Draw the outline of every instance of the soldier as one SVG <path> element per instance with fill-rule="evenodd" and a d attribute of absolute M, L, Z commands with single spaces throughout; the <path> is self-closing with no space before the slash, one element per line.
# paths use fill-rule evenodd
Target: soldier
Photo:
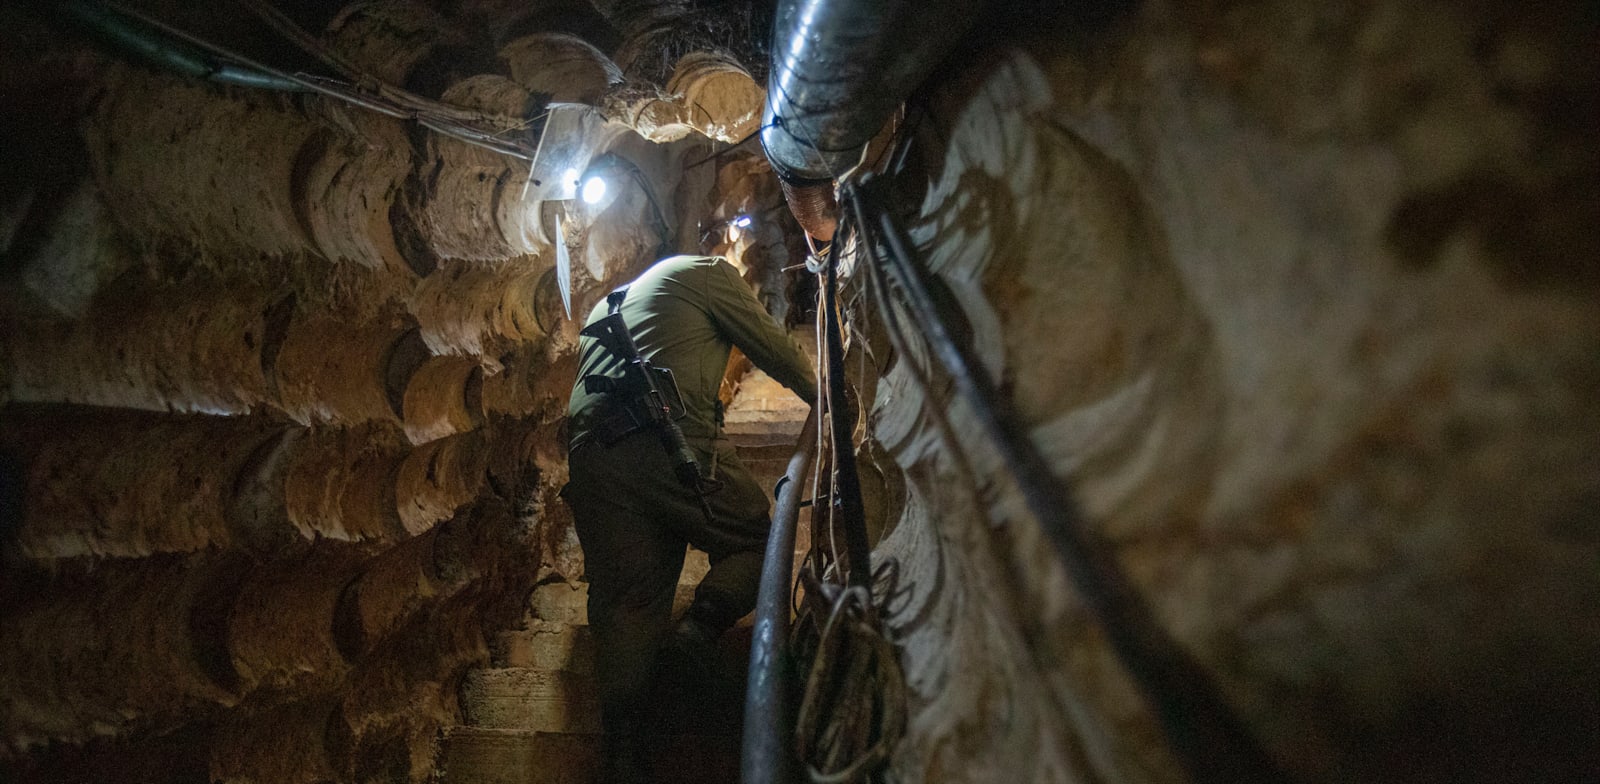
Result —
<path fill-rule="evenodd" d="M 676 256 L 659 261 L 612 298 L 642 358 L 674 374 L 682 409 L 676 420 L 703 479 L 698 490 L 683 479 L 683 465 L 664 444 L 660 424 L 650 422 L 648 392 L 626 382 L 627 352 L 593 336 L 614 308 L 604 300 L 591 312 L 579 346 L 581 368 L 568 408 L 570 482 L 562 492 L 573 511 L 589 584 L 588 613 L 597 648 L 597 671 L 606 743 L 607 779 L 614 782 L 644 781 L 639 751 L 646 696 L 660 666 L 708 672 L 716 638 L 754 607 L 769 522 L 769 499 L 719 432 L 718 392 L 733 345 L 739 347 L 753 363 L 806 401 L 815 400 L 816 380 L 804 351 L 763 308 L 732 265 L 720 257 Z M 673 626 L 671 608 L 688 544 L 708 553 L 711 566 L 683 617 Z"/>

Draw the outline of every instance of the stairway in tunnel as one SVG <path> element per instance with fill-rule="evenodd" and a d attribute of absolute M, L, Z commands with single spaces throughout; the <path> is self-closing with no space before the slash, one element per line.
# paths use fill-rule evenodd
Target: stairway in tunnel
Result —
<path fill-rule="evenodd" d="M 469 672 L 460 689 L 463 724 L 446 731 L 438 760 L 442 784 L 586 784 L 597 780 L 601 764 L 600 714 L 594 679 L 594 641 L 587 622 L 585 583 L 574 586 L 561 582 L 536 587 L 520 629 L 500 633 L 492 642 L 490 666 Z M 660 682 L 652 699 L 658 733 L 649 749 L 654 782 L 712 784 L 738 782 L 743 703 L 751 637 L 751 622 L 747 617 L 722 637 L 710 683 Z M 729 412 L 726 433 L 761 486 L 770 492 L 783 473 L 808 408 L 758 369 L 745 375 Z M 710 566 L 705 553 L 690 549 L 675 599 L 675 617 L 692 601 L 694 588 Z M 797 559 L 804 554 L 804 544 L 797 545 Z"/>
<path fill-rule="evenodd" d="M 490 668 L 470 671 L 461 689 L 464 724 L 447 732 L 440 755 L 441 781 L 450 784 L 582 784 L 597 780 L 601 762 L 599 706 L 595 691 L 593 643 L 583 606 L 587 592 L 558 583 L 537 589 L 526 628 L 502 634 L 496 642 Z M 659 732 L 650 748 L 653 780 L 664 782 L 736 782 L 744 674 L 749 641 L 749 626 L 734 629 L 721 640 L 714 682 L 693 689 L 677 684 L 660 684 L 652 699 Z M 704 556 L 694 559 L 704 571 Z"/>

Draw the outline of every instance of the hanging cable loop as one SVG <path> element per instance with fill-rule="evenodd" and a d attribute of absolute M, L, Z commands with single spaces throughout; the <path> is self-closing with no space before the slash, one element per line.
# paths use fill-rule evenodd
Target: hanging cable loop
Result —
<path fill-rule="evenodd" d="M 796 617 L 790 648 L 804 667 L 804 687 L 796 718 L 794 748 L 810 783 L 837 784 L 866 780 L 885 765 L 905 730 L 907 688 L 889 623 L 890 603 L 901 601 L 898 562 L 891 558 L 873 560 L 866 531 L 854 437 L 857 415 L 846 373 L 846 313 L 839 291 L 851 229 L 846 223 L 830 244 L 814 246 L 813 264 L 819 278 L 817 317 L 819 395 L 826 413 L 818 428 L 819 479 L 812 516 L 812 544 L 793 590 Z"/>

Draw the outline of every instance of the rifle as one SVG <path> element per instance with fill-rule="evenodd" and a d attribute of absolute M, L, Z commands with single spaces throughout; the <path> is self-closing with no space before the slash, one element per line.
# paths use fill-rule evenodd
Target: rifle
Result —
<path fill-rule="evenodd" d="M 674 473 L 679 482 L 694 492 L 708 523 L 712 523 L 712 515 L 706 496 L 722 488 L 722 483 L 701 473 L 700 466 L 676 420 L 683 414 L 675 380 L 670 369 L 656 367 L 641 354 L 620 310 L 629 288 L 625 285 L 607 295 L 608 315 L 582 329 L 579 334 L 596 339 L 608 352 L 624 361 L 623 379 L 592 375 L 584 379 L 586 390 L 618 396 L 623 410 L 642 411 L 647 420 L 638 424 L 653 427 L 658 431 L 662 444 L 673 464 Z"/>

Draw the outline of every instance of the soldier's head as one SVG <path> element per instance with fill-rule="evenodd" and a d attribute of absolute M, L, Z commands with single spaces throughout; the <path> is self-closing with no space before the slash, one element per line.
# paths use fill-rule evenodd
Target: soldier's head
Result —
<path fill-rule="evenodd" d="M 698 234 L 698 252 L 702 255 L 712 256 L 720 255 L 726 244 L 724 225 L 720 222 L 707 224 L 701 223 Z"/>

